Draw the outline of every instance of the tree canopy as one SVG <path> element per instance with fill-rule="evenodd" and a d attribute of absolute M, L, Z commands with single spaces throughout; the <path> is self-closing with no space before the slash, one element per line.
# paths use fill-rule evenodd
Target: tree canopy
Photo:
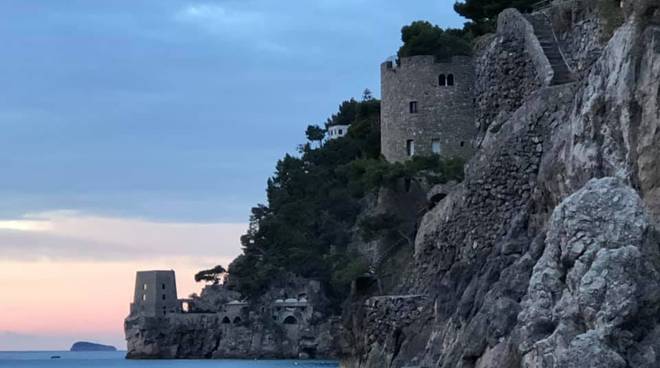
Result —
<path fill-rule="evenodd" d="M 401 33 L 403 44 L 398 52 L 398 58 L 420 55 L 433 55 L 440 59 L 447 59 L 455 55 L 470 55 L 472 51 L 469 40 L 465 37 L 465 33 L 460 30 L 450 29 L 445 30 L 426 21 L 416 21 L 411 24 L 403 27 Z"/>
<path fill-rule="evenodd" d="M 531 11 L 534 4 L 540 0 L 465 0 L 460 2 L 455 3 L 454 8 L 457 13 L 471 21 L 465 24 L 464 30 L 476 36 L 495 31 L 497 18 L 499 13 L 508 8 L 515 8 L 524 12 Z"/>
<path fill-rule="evenodd" d="M 325 137 L 326 130 L 317 125 L 309 125 L 307 128 L 305 133 L 308 140 L 308 141 L 313 142 L 319 142 L 319 147 Z"/>
<path fill-rule="evenodd" d="M 208 282 L 212 282 L 213 284 L 217 284 L 223 279 L 227 272 L 225 268 L 220 265 L 219 265 L 207 270 L 203 270 L 195 274 L 194 278 L 196 282 L 204 281 Z"/>
<path fill-rule="evenodd" d="M 436 156 L 428 159 L 417 158 L 406 163 L 391 164 L 382 159 L 380 153 L 380 101 L 372 97 L 359 102 L 353 99 L 344 102 L 329 120 L 348 122 L 352 126 L 345 137 L 332 140 L 316 148 L 309 143 L 302 145 L 299 156 L 286 155 L 277 163 L 274 175 L 267 182 L 267 205 L 262 204 L 253 208 L 247 233 L 241 239 L 243 253 L 229 265 L 229 282 L 247 297 L 255 296 L 267 288 L 271 281 L 287 273 L 293 274 L 322 281 L 337 300 L 342 300 L 349 291 L 350 281 L 366 271 L 365 262 L 348 246 L 354 237 L 357 219 L 363 208 L 365 196 L 400 179 L 418 175 L 422 171 L 443 181 L 447 178 L 455 179 L 462 174 L 462 164 L 450 164 Z"/>
<path fill-rule="evenodd" d="M 258 294 L 274 278 L 287 272 L 331 283 L 352 258 L 347 254 L 346 247 L 350 240 L 351 229 L 360 210 L 359 195 L 354 195 L 348 174 L 338 169 L 357 159 L 378 159 L 380 155 L 380 140 L 379 129 L 380 101 L 373 99 L 361 102 L 352 99 L 340 104 L 339 111 L 327 121 L 341 121 L 352 125 L 347 136 L 326 142 L 322 147 L 314 148 L 308 143 L 300 147 L 300 157 L 287 154 L 277 163 L 275 173 L 267 182 L 267 195 L 268 205 L 259 205 L 253 208 L 248 231 L 242 238 L 243 252 L 229 267 L 231 278 L 236 279 L 239 290 L 247 296 Z"/>

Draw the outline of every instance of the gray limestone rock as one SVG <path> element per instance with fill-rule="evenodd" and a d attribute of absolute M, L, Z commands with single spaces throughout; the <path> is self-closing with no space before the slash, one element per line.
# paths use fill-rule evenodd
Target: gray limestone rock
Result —
<path fill-rule="evenodd" d="M 353 306 L 351 330 L 355 343 L 345 366 L 362 368 L 419 366 L 424 367 L 660 367 L 659 271 L 660 267 L 659 243 L 654 224 L 660 219 L 660 43 L 659 0 L 638 2 L 626 1 L 625 21 L 608 40 L 602 38 L 602 20 L 597 13 L 580 9 L 584 2 L 575 2 L 567 21 L 555 7 L 549 10 L 555 19 L 559 40 L 578 79 L 573 83 L 545 87 L 534 53 L 535 43 L 523 18 L 511 10 L 500 20 L 498 34 L 477 41 L 476 64 L 477 118 L 481 129 L 480 148 L 467 165 L 465 180 L 426 213 L 417 230 L 414 257 L 405 273 L 406 279 L 387 293 L 423 295 L 432 313 L 415 316 L 403 309 L 400 318 L 416 330 L 413 336 L 391 319 L 363 322 L 368 310 Z"/>
<path fill-rule="evenodd" d="M 519 316 L 521 341 L 520 345 L 525 368 L 578 367 L 626 367 L 629 348 L 648 334 L 646 321 L 651 320 L 660 312 L 660 276 L 658 265 L 660 258 L 656 244 L 650 241 L 650 221 L 641 199 L 634 190 L 616 178 L 592 179 L 584 188 L 569 197 L 556 208 L 549 223 L 545 249 L 532 274 L 526 299 L 522 303 L 523 309 Z M 660 360 L 652 360 L 643 365 L 650 367 L 660 364 Z M 660 353 L 660 339 L 652 346 L 656 354 Z"/>

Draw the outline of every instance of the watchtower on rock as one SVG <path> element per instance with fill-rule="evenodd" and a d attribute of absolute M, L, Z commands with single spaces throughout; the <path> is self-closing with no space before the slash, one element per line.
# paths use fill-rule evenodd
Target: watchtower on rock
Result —
<path fill-rule="evenodd" d="M 137 272 L 133 302 L 130 307 L 131 315 L 158 316 L 164 316 L 170 313 L 177 313 L 181 312 L 181 305 L 177 298 L 175 273 L 172 269 L 168 271 L 141 271 Z"/>
<path fill-rule="evenodd" d="M 401 58 L 399 63 L 389 61 L 381 64 L 381 152 L 389 162 L 404 161 L 416 155 L 428 156 L 434 154 L 450 157 L 470 158 L 474 151 L 474 138 L 476 138 L 474 89 L 475 71 L 473 58 L 465 56 L 456 56 L 445 62 L 437 61 L 434 56 L 414 56 Z"/>

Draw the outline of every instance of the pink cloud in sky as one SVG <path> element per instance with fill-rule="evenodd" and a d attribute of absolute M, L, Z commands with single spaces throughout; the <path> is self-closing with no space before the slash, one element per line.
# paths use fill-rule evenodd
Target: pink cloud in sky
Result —
<path fill-rule="evenodd" d="M 156 223 L 140 220 L 81 217 L 70 214 L 50 217 L 41 215 L 38 226 L 20 222 L 33 220 L 17 220 L 13 223 L 0 222 L 0 350 L 67 349 L 74 339 L 85 340 L 101 340 L 125 349 L 123 338 L 123 319 L 127 314 L 133 291 L 135 272 L 139 270 L 160 269 L 175 269 L 180 298 L 199 291 L 203 285 L 194 283 L 193 276 L 198 270 L 220 264 L 226 265 L 240 252 L 239 237 L 245 228 L 245 224 L 178 224 Z"/>

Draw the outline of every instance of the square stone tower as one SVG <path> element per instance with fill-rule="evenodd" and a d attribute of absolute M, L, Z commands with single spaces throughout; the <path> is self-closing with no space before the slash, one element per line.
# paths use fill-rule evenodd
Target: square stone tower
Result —
<path fill-rule="evenodd" d="M 137 272 L 133 302 L 130 307 L 131 315 L 158 316 L 163 316 L 169 313 L 178 313 L 182 311 L 177 296 L 175 273 L 172 269 L 168 271 L 141 271 Z"/>
<path fill-rule="evenodd" d="M 475 73 L 473 58 L 465 56 L 456 56 L 445 62 L 438 62 L 434 56 L 414 56 L 402 58 L 398 64 L 391 61 L 383 63 L 381 67 L 381 148 L 383 156 L 390 162 L 404 161 L 415 155 L 427 156 L 433 154 L 438 154 L 445 157 L 457 157 L 469 159 L 474 152 L 474 139 L 476 138 L 474 89 Z"/>

